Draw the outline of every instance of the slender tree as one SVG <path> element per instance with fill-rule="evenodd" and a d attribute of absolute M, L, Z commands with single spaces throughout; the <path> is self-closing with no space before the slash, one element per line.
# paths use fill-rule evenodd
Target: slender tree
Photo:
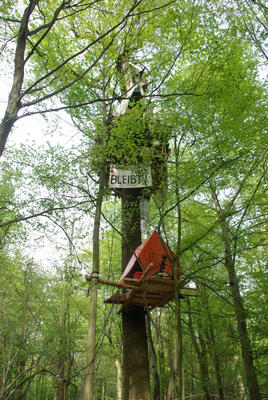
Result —
<path fill-rule="evenodd" d="M 240 342 L 245 371 L 250 398 L 252 400 L 256 400 L 261 399 L 255 367 L 253 361 L 252 349 L 248 332 L 246 320 L 246 311 L 244 307 L 242 298 L 239 287 L 238 280 L 235 268 L 234 255 L 232 252 L 232 247 L 229 228 L 227 222 L 223 216 L 221 207 L 216 193 L 214 189 L 212 189 L 212 195 L 217 212 L 223 219 L 221 224 L 222 232 L 222 236 L 224 247 L 225 266 L 228 273 L 229 281 L 237 324 L 237 328 L 239 333 Z"/>

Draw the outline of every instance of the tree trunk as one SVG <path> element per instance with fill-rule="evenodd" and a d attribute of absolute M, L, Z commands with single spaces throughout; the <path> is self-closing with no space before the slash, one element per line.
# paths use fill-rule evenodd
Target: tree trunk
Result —
<path fill-rule="evenodd" d="M 103 381 L 102 388 L 102 395 L 101 400 L 105 400 L 105 385 Z"/>
<path fill-rule="evenodd" d="M 229 282 L 231 290 L 233 300 L 233 304 L 237 323 L 237 327 L 239 335 L 240 343 L 246 378 L 247 388 L 248 386 L 249 395 L 251 400 L 261 400 L 261 396 L 259 390 L 255 368 L 253 362 L 253 358 L 250 341 L 247 329 L 246 318 L 246 313 L 243 304 L 242 298 L 240 294 L 237 276 L 235 271 L 234 264 L 231 258 L 227 256 L 225 260 L 225 265 L 228 272 Z M 226 256 L 229 252 L 229 246 L 226 242 Z"/>
<path fill-rule="evenodd" d="M 122 311 L 123 341 L 123 371 L 124 375 L 123 382 L 123 400 L 150 400 L 149 369 L 148 353 L 144 307 L 129 306 Z M 136 247 L 140 245 L 141 241 L 140 214 L 140 205 L 141 189 L 122 189 L 122 270 L 124 270 Z"/>
<path fill-rule="evenodd" d="M 236 373 L 239 390 L 239 392 L 240 400 L 247 400 L 247 399 L 244 386 L 242 377 L 240 372 L 239 369 L 238 361 L 239 359 L 237 355 L 235 355 L 234 358 L 234 362 Z"/>
<path fill-rule="evenodd" d="M 0 158 L 4 150 L 8 136 L 16 120 L 20 106 L 21 91 L 23 83 L 24 75 L 24 70 L 25 66 L 24 57 L 28 32 L 28 25 L 30 16 L 36 6 L 39 2 L 39 0 L 32 0 L 29 6 L 25 8 L 21 22 L 19 31 L 18 36 L 14 62 L 14 67 L 13 82 L 11 90 L 9 97 L 7 106 L 4 117 L 0 125 Z"/>
<path fill-rule="evenodd" d="M 116 358 L 115 363 L 117 374 L 117 400 L 122 400 L 122 372 L 121 365 L 118 359 L 117 360 Z"/>
<path fill-rule="evenodd" d="M 219 395 L 219 400 L 224 400 L 224 397 L 223 388 L 220 370 L 220 361 L 217 353 L 216 346 L 216 342 L 213 324 L 206 294 L 207 293 L 202 290 L 201 291 L 201 297 L 204 308 L 205 309 L 208 320 L 208 325 L 210 344 L 213 362 L 214 364 L 216 378 L 217 388 Z"/>
<path fill-rule="evenodd" d="M 178 363 L 178 334 L 177 327 L 175 324 L 173 332 L 173 355 L 169 356 L 171 357 L 170 364 L 170 375 L 167 394 L 167 400 L 175 400 L 176 394 L 176 375 Z M 177 312 L 175 312 L 175 317 L 177 320 Z"/>
<path fill-rule="evenodd" d="M 94 385 L 95 363 L 95 351 L 96 329 L 97 307 L 97 287 L 98 283 L 95 277 L 91 282 L 90 294 L 89 301 L 89 321 L 88 326 L 87 349 L 87 363 L 85 383 L 84 394 L 84 400 L 93 400 Z"/>
<path fill-rule="evenodd" d="M 95 216 L 94 220 L 93 235 L 93 258 L 91 288 L 90 292 L 89 307 L 89 322 L 88 327 L 87 350 L 87 363 L 85 383 L 84 394 L 84 400 L 94 400 L 94 386 L 95 364 L 95 350 L 96 330 L 97 308 L 97 292 L 99 269 L 99 237 L 101 214 L 101 210 L 103 197 L 105 189 L 104 187 L 105 179 L 105 168 L 102 166 L 99 179 L 99 190 L 96 202 Z"/>
<path fill-rule="evenodd" d="M 161 312 L 160 310 L 158 314 L 157 314 L 154 326 L 156 330 L 157 338 L 158 338 L 156 344 L 157 351 L 159 363 L 160 377 L 164 377 L 165 373 L 165 356 L 163 339 L 161 331 Z M 160 398 L 164 400 L 165 398 L 166 388 L 162 381 L 160 379 Z"/>
<path fill-rule="evenodd" d="M 204 393 L 204 397 L 206 400 L 210 400 L 209 389 L 208 385 L 209 381 L 208 367 L 206 358 L 206 354 L 205 350 L 204 343 L 201 332 L 200 331 L 200 326 L 198 326 L 198 330 L 199 344 L 198 342 L 194 332 L 193 323 L 191 313 L 190 301 L 187 298 L 188 310 L 188 317 L 190 333 L 192 341 L 193 344 L 196 351 L 200 370 L 200 375 L 202 384 L 202 388 Z"/>
<path fill-rule="evenodd" d="M 149 311 L 147 311 L 146 318 L 146 326 L 148 342 L 150 355 L 151 357 L 151 366 L 153 381 L 153 400 L 162 400 L 160 396 L 160 382 L 158 370 L 157 359 L 156 353 L 152 337 L 151 326 Z"/>
<path fill-rule="evenodd" d="M 213 191 L 212 196 L 217 213 L 222 219 L 221 225 L 222 231 L 222 235 L 224 246 L 224 254 L 225 258 L 224 261 L 226 270 L 227 270 L 233 303 L 239 337 L 245 373 L 247 387 L 249 392 L 250 400 L 261 400 L 261 397 L 258 384 L 257 377 L 253 361 L 253 358 L 250 341 L 247 329 L 246 318 L 246 312 L 243 305 L 243 301 L 240 293 L 238 281 L 235 268 L 234 258 L 232 252 L 229 228 L 223 214 L 215 191 Z"/>
<path fill-rule="evenodd" d="M 198 320 L 198 338 L 200 345 L 199 361 L 200 367 L 201 377 L 204 393 L 204 398 L 208 400 L 210 400 L 209 385 L 210 380 L 209 373 L 207 355 L 207 349 L 203 335 L 201 329 L 201 325 L 199 319 Z"/>
<path fill-rule="evenodd" d="M 183 339 L 182 326 L 181 305 L 181 300 L 182 299 L 178 298 L 178 313 L 177 320 L 178 318 L 177 325 L 178 345 L 178 368 L 179 388 L 178 393 L 180 400 L 185 400 L 184 378 L 184 372 L 183 351 Z"/>
<path fill-rule="evenodd" d="M 74 233 L 75 219 L 71 223 L 71 230 L 68 242 L 69 251 L 66 260 L 64 261 L 64 265 L 62 283 L 62 291 L 60 317 L 60 333 L 61 331 L 60 345 L 58 363 L 58 379 L 57 383 L 58 387 L 57 394 L 57 400 L 67 400 L 68 394 L 67 395 L 68 387 L 68 376 L 66 376 L 66 368 L 67 370 L 67 375 L 71 376 L 71 367 L 72 369 L 70 353 L 68 349 L 67 343 L 68 325 L 70 317 L 70 306 L 69 301 L 67 276 L 71 267 L 69 260 L 73 253 L 73 243 Z"/>
<path fill-rule="evenodd" d="M 58 384 L 56 380 L 54 381 L 53 392 L 53 400 L 57 400 L 58 396 Z"/>
<path fill-rule="evenodd" d="M 66 298 L 66 283 L 65 279 L 66 275 L 66 261 L 65 263 L 63 276 L 62 289 L 62 305 L 60 326 L 61 334 L 58 365 L 58 374 L 59 378 L 58 385 L 58 392 L 57 400 L 65 400 L 65 371 L 66 349 L 66 321 L 68 306 L 68 301 Z"/>
<path fill-rule="evenodd" d="M 176 174 L 175 191 L 177 207 L 177 247 L 176 251 L 178 266 L 178 270 L 173 272 L 175 277 L 176 287 L 177 287 L 177 283 L 180 278 L 180 270 L 179 270 L 181 262 L 181 249 L 182 227 L 182 216 L 180 202 L 180 193 L 178 183 L 180 145 L 183 135 L 182 135 L 178 144 L 177 141 L 176 136 L 174 145 L 175 149 L 175 160 Z M 181 311 L 181 306 L 180 291 L 177 289 L 175 291 L 175 295 L 177 319 L 177 323 L 178 349 L 178 366 L 177 364 L 179 383 L 179 393 L 178 393 L 180 400 L 185 400 L 184 379 L 183 346 L 182 320 Z"/>

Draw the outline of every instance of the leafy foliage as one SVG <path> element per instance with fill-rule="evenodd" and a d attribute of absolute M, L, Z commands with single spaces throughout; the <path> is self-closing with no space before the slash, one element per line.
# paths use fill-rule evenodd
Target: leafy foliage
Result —
<path fill-rule="evenodd" d="M 1 379 L 0 398 L 82 398 L 86 361 L 85 357 L 88 300 L 86 294 L 88 287 L 80 272 L 92 273 L 92 225 L 101 173 L 107 171 L 109 162 L 122 166 L 151 165 L 155 174 L 160 176 L 161 188 L 142 194 L 151 198 L 146 224 L 148 234 L 157 228 L 171 248 L 176 250 L 186 278 L 198 287 L 198 298 L 181 299 L 185 395 L 219 395 L 222 388 L 225 398 L 241 399 L 248 383 L 242 361 L 232 284 L 226 265 L 228 255 L 235 273 L 260 389 L 265 399 L 266 383 L 267 328 L 263 322 L 267 315 L 265 255 L 266 235 L 266 128 L 265 89 L 258 73 L 265 57 L 265 7 L 262 2 L 204 1 L 142 1 L 128 2 L 101 1 L 83 2 L 39 1 L 30 17 L 25 56 L 27 60 L 19 106 L 25 115 L 65 107 L 82 137 L 80 145 L 70 150 L 51 146 L 46 149 L 32 145 L 8 150 L 1 164 L 0 192 L 1 344 Z M 117 398 L 116 379 L 121 379 L 114 362 L 122 362 L 122 335 L 117 307 L 104 305 L 103 300 L 116 290 L 99 285 L 96 354 L 96 399 Z M 119 280 L 121 272 L 121 207 L 118 193 L 109 189 L 105 183 L 100 230 L 100 275 L 111 280 Z M 168 398 L 170 378 L 172 374 L 174 333 L 177 321 L 176 304 L 170 302 L 168 309 L 153 310 L 150 315 L 153 343 L 156 350 L 161 387 L 161 400 Z M 118 105 L 127 97 L 125 62 L 137 65 L 146 73 L 147 90 L 143 99 L 130 105 L 125 115 L 117 116 Z M 8 41 L 16 40 L 23 11 L 21 3 L 5 1 L 0 4 L 2 23 L 0 28 L 2 52 L 13 53 Z M 46 270 L 45 260 L 38 265 L 29 256 L 31 237 L 36 235 L 42 244 L 48 239 L 55 244 L 57 261 Z M 48 25 L 60 6 L 60 13 L 49 30 Z M 165 174 L 159 175 L 160 165 L 165 163 Z"/>

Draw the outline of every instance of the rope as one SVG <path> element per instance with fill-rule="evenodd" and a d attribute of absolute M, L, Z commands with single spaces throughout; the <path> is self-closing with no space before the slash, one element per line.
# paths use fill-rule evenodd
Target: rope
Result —
<path fill-rule="evenodd" d="M 89 297 L 91 287 L 90 286 L 91 281 L 94 279 L 99 280 L 99 272 L 97 271 L 92 271 L 92 272 L 89 279 L 89 286 L 87 292 L 87 297 Z"/>
<path fill-rule="evenodd" d="M 92 271 L 91 275 L 90 276 L 90 280 L 95 279 L 97 279 L 98 281 L 99 277 L 99 272 L 97 271 Z"/>

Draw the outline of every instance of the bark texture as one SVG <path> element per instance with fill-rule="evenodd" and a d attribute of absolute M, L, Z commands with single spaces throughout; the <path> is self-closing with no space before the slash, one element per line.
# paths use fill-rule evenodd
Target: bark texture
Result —
<path fill-rule="evenodd" d="M 145 318 L 145 310 L 141 307 L 129 306 L 122 311 L 123 343 L 123 400 L 150 400 L 149 369 L 148 351 Z M 122 270 L 124 270 L 136 247 L 140 245 L 141 241 L 140 214 L 140 199 L 141 191 L 138 189 L 124 189 L 122 192 Z"/>

